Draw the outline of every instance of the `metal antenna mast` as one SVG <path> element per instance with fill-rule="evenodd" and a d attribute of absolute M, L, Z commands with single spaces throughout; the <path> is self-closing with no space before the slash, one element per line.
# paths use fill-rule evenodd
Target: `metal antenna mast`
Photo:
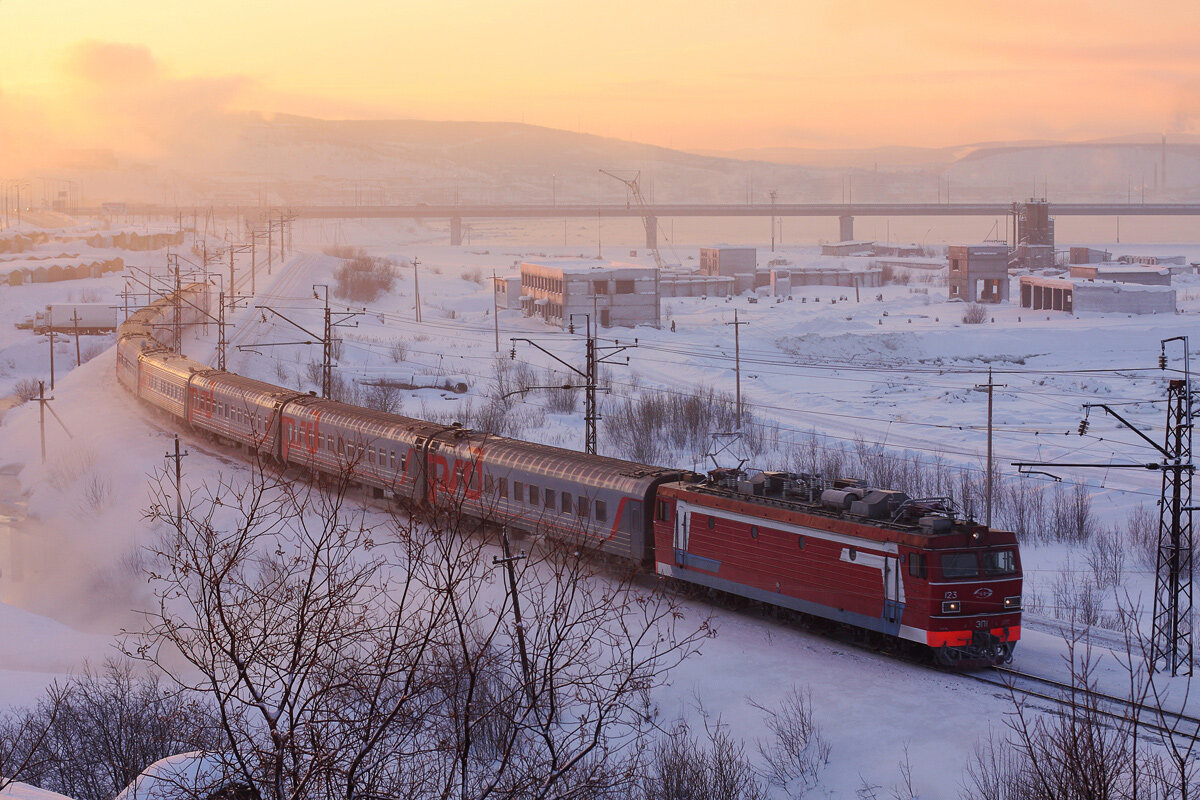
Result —
<path fill-rule="evenodd" d="M 1172 676 L 1192 674 L 1194 663 L 1192 624 L 1193 602 L 1192 524 L 1191 483 L 1195 467 L 1192 461 L 1192 401 L 1188 336 L 1179 336 L 1161 340 L 1160 369 L 1167 367 L 1166 345 L 1171 342 L 1182 341 L 1184 353 L 1184 378 L 1169 380 L 1167 395 L 1167 413 L 1164 442 L 1161 446 L 1107 404 L 1084 404 L 1085 417 L 1079 424 L 1079 435 L 1086 434 L 1089 424 L 1086 414 L 1092 408 L 1101 408 L 1152 447 L 1162 457 L 1159 462 L 1107 464 L 1038 462 L 1013 462 L 1023 473 L 1037 467 L 1118 468 L 1157 470 L 1162 473 L 1161 508 L 1151 642 L 1147 666 L 1151 673 L 1167 668 Z"/>

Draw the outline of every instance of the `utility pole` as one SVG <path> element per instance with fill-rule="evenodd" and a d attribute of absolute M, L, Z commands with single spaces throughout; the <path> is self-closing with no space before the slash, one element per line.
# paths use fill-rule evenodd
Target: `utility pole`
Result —
<path fill-rule="evenodd" d="M 494 556 L 492 561 L 493 565 L 505 565 L 507 574 L 507 581 L 513 610 L 515 631 L 521 661 L 523 678 L 528 699 L 532 707 L 535 700 L 535 695 L 532 679 L 531 667 L 528 656 L 517 587 L 517 580 L 514 563 L 527 557 L 524 549 L 515 556 L 511 554 L 507 526 L 502 526 L 501 531 L 503 558 Z"/>
<path fill-rule="evenodd" d="M 182 475 L 181 470 L 182 458 L 189 455 L 188 451 L 181 451 L 179 437 L 176 433 L 174 437 L 174 452 L 165 454 L 164 458 L 174 460 L 176 505 L 177 530 L 181 535 L 183 531 Z"/>
<path fill-rule="evenodd" d="M 637 346 L 637 338 L 630 344 L 623 345 L 616 339 L 613 345 L 599 346 L 594 331 L 594 321 L 590 315 L 583 314 L 587 324 L 587 337 L 585 347 L 585 368 L 581 370 L 530 339 L 526 338 L 514 338 L 510 357 L 515 360 L 516 352 L 515 343 L 519 341 L 530 345 L 541 351 L 585 380 L 585 453 L 597 454 L 597 423 L 600 418 L 597 407 L 596 396 L 598 392 L 598 369 L 600 365 L 618 363 L 612 360 L 620 353 Z M 575 330 L 573 318 L 578 315 L 572 314 L 570 318 L 569 332 L 573 334 Z M 624 363 L 629 364 L 629 357 L 626 355 Z"/>
<path fill-rule="evenodd" d="M 74 335 L 76 347 L 76 353 L 77 357 L 76 362 L 77 367 L 81 365 L 81 359 L 80 336 L 78 323 L 79 321 L 77 308 L 74 308 L 72 317 L 73 321 Z"/>
<path fill-rule="evenodd" d="M 736 386 L 736 420 L 739 432 L 742 426 L 742 416 L 743 410 L 741 390 L 740 369 L 740 326 L 750 323 L 738 321 L 738 312 L 735 307 L 734 314 L 734 321 L 725 325 L 732 325 L 735 329 L 735 364 Z"/>
<path fill-rule="evenodd" d="M 1167 412 L 1164 443 L 1160 445 L 1106 403 L 1084 404 L 1085 416 L 1079 424 L 1079 435 L 1085 435 L 1089 424 L 1087 414 L 1091 408 L 1101 408 L 1158 452 L 1162 459 L 1156 462 L 1107 464 L 1079 463 L 1013 462 L 1023 472 L 1029 473 L 1031 467 L 1118 468 L 1157 470 L 1161 472 L 1160 518 L 1152 631 L 1147 667 L 1151 674 L 1162 668 L 1169 669 L 1171 676 L 1192 675 L 1194 663 L 1192 624 L 1193 609 L 1192 502 L 1191 482 L 1195 467 L 1192 461 L 1192 438 L 1193 420 L 1188 337 L 1178 336 L 1161 340 L 1160 369 L 1167 367 L 1166 345 L 1171 342 L 1182 341 L 1184 354 L 1184 379 L 1170 379 L 1167 391 Z"/>
<path fill-rule="evenodd" d="M 415 321 L 419 323 L 422 322 L 422 316 L 419 290 L 418 267 L 420 263 L 419 258 L 415 257 L 412 260 L 414 283 L 415 305 Z"/>
<path fill-rule="evenodd" d="M 493 269 L 493 309 L 495 340 L 495 352 L 499 353 L 499 339 L 498 316 L 498 303 L 497 292 L 498 286 L 496 273 Z"/>
<path fill-rule="evenodd" d="M 267 243 L 268 265 L 268 275 L 272 275 L 273 245 L 273 222 L 268 215 L 267 222 Z"/>
<path fill-rule="evenodd" d="M 974 386 L 975 391 L 987 391 L 987 449 L 985 507 L 985 524 L 990 530 L 992 522 L 993 494 L 994 480 L 993 469 L 993 389 L 1007 386 L 1002 384 L 998 385 L 993 382 L 991 369 L 989 367 L 987 384 Z"/>
<path fill-rule="evenodd" d="M 46 406 L 49 401 L 53 400 L 52 396 L 48 399 L 45 395 L 45 389 L 44 382 L 39 381 L 39 395 L 37 399 L 39 404 L 39 414 L 41 449 L 41 463 L 45 465 L 46 459 L 45 415 Z"/>
<path fill-rule="evenodd" d="M 55 385 L 54 347 L 56 333 L 52 326 L 49 333 L 50 354 L 49 352 L 50 370 L 50 387 L 53 392 Z"/>

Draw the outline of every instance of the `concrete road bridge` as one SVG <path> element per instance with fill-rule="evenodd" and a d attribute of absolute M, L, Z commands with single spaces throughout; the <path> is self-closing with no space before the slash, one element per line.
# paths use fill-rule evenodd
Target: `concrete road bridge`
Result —
<path fill-rule="evenodd" d="M 829 217 L 839 219 L 839 240 L 853 240 L 853 217 L 950 216 L 1012 216 L 1014 232 L 1024 208 L 1033 205 L 1046 205 L 1050 216 L 1200 216 L 1200 203 L 1063 203 L 1040 201 L 982 203 L 879 203 L 801 204 L 785 203 L 723 204 L 660 203 L 643 206 L 626 204 L 448 204 L 287 206 L 283 207 L 204 207 L 204 211 L 224 215 L 242 214 L 249 219 L 278 218 L 281 214 L 294 219 L 446 219 L 450 222 L 451 244 L 462 245 L 463 221 L 468 219 L 641 218 L 645 226 L 647 247 L 657 247 L 657 225 L 659 217 Z M 190 215 L 194 209 L 162 205 L 127 205 L 122 208 L 125 214 L 152 216 Z M 112 214 L 111 205 L 106 209 L 84 209 L 77 213 L 97 215 Z"/>

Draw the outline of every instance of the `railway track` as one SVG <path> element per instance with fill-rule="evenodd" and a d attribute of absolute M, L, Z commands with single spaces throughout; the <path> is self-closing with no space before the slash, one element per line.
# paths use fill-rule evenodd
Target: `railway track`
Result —
<path fill-rule="evenodd" d="M 1068 683 L 1027 673 L 1008 667 L 996 667 L 985 670 L 956 672 L 952 674 L 1004 689 L 1007 692 L 1047 701 L 1058 706 L 1087 711 L 1113 721 L 1129 721 L 1136 718 L 1139 728 L 1182 739 L 1200 739 L 1200 717 L 1156 707 L 1086 687 L 1074 686 Z"/>

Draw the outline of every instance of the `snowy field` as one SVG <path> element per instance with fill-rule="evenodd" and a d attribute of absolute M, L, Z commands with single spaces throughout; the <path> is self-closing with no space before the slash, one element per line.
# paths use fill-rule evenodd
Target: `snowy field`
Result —
<path fill-rule="evenodd" d="M 1017 477 L 1011 461 L 1143 462 L 1154 459 L 1151 449 L 1096 408 L 1086 435 L 1077 434 L 1083 403 L 1113 403 L 1155 441 L 1162 438 L 1166 373 L 1158 371 L 1159 339 L 1189 334 L 1200 344 L 1200 281 L 1176 277 L 1180 315 L 1083 317 L 991 306 L 984 324 L 963 325 L 964 304 L 946 302 L 946 285 L 915 273 L 908 284 L 875 288 L 795 287 L 792 301 L 703 298 L 663 299 L 663 328 L 604 329 L 602 337 L 638 344 L 625 364 L 607 369 L 599 439 L 602 453 L 703 470 L 711 443 L 630 451 L 610 427 L 624 401 L 644 395 L 682 400 L 700 388 L 733 395 L 734 373 L 733 312 L 742 322 L 740 350 L 748 435 L 717 457 L 725 465 L 795 469 L 810 463 L 905 464 L 981 482 L 985 448 L 988 369 L 995 384 L 995 461 L 1009 491 L 1048 495 L 1059 488 L 1048 476 Z M 112 653 L 113 633 L 136 625 L 147 591 L 131 566 L 144 535 L 145 476 L 163 467 L 173 431 L 165 420 L 147 417 L 115 383 L 111 337 L 86 337 L 76 366 L 74 341 L 62 340 L 56 351 L 55 419 L 46 418 L 47 462 L 41 465 L 37 403 L 28 403 L 4 413 L 0 442 L 0 703 L 30 702 L 48 680 Z M 1003 729 L 1009 698 L 976 683 L 857 649 L 750 614 L 715 611 L 716 637 L 674 674 L 657 701 L 660 718 L 719 721 L 750 744 L 763 733 L 762 714 L 750 701 L 772 708 L 793 686 L 809 689 L 832 755 L 813 796 L 852 797 L 865 784 L 889 796 L 907 752 L 921 799 L 959 797 L 963 766 L 978 741 Z M 495 407 L 496 381 L 514 367 L 509 352 L 536 370 L 535 386 L 573 382 L 566 369 L 516 338 L 532 338 L 570 363 L 583 365 L 583 338 L 506 310 L 494 318 L 490 276 L 515 276 L 520 260 L 595 255 L 595 248 L 519 244 L 477 233 L 470 247 L 449 248 L 442 233 L 414 225 L 347 223 L 337 227 L 337 243 L 399 264 L 394 290 L 355 309 L 357 327 L 342 328 L 336 371 L 347 390 L 368 397 L 373 381 L 466 382 L 465 394 L 434 388 L 405 390 L 388 400 L 400 414 L 473 424 Z M 1120 573 L 1094 568 L 1096 540 L 1157 500 L 1158 473 L 1133 470 L 1046 470 L 1089 492 L 1091 535 L 1086 542 L 1028 541 L 1021 547 L 1030 606 L 1015 666 L 1041 674 L 1062 674 L 1060 623 L 1081 582 L 1091 581 L 1104 617 L 1117 590 L 1148 603 L 1152 576 L 1143 554 L 1123 538 Z M 251 306 L 265 304 L 310 330 L 321 330 L 321 301 L 314 299 L 314 284 L 330 284 L 340 260 L 323 252 L 336 243 L 325 226 L 298 226 L 285 266 L 258 273 L 258 296 L 231 317 L 229 369 L 300 390 L 313 390 L 319 346 L 269 346 L 297 339 L 297 330 Z M 508 399 L 499 422 L 508 435 L 576 449 L 583 445 L 582 397 L 571 411 L 547 389 Z M 0 318 L 17 322 L 49 303 L 93 298 L 117 304 L 126 279 L 114 277 L 0 288 Z M 6 324 L 0 331 L 0 398 L 10 394 L 21 380 L 46 377 L 47 339 Z M 184 469 L 190 484 L 243 468 L 228 452 L 191 438 Z M 193 331 L 183 348 L 186 355 L 215 364 L 216 325 Z M 1114 252 L 1200 256 L 1200 245 L 1108 245 Z M 821 259 L 815 247 L 787 246 L 774 255 L 798 264 L 840 265 L 842 259 Z M 129 263 L 162 271 L 166 251 L 131 254 L 101 249 L 87 256 L 123 255 Z M 603 251 L 612 260 L 651 263 L 643 250 L 615 243 Z M 1102 685 L 1119 693 L 1121 675 L 1111 655 L 1103 661 Z M 415 322 L 412 259 L 417 257 L 423 322 Z M 697 248 L 676 248 L 684 265 L 696 264 Z M 1096 626 L 1101 648 L 1120 637 Z"/>

